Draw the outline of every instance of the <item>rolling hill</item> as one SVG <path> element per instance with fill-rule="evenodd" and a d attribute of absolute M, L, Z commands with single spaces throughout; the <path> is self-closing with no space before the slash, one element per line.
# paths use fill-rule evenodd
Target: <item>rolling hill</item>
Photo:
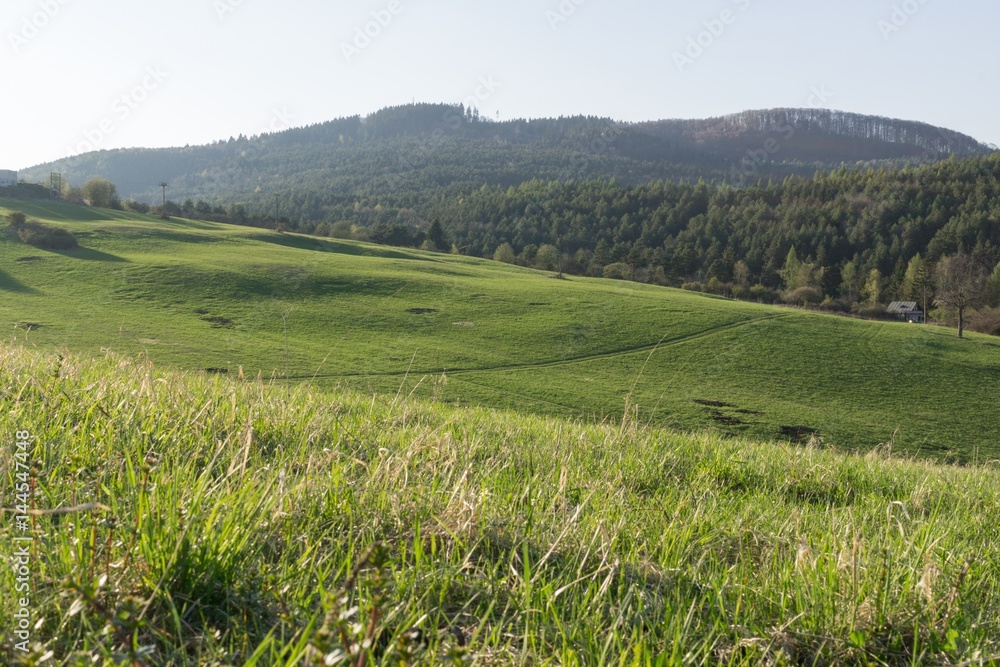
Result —
<path fill-rule="evenodd" d="M 281 193 L 285 200 L 283 214 L 298 222 L 323 222 L 328 208 L 368 197 L 388 197 L 403 206 L 417 207 L 439 193 L 468 193 L 484 185 L 511 187 L 533 180 L 614 180 L 627 184 L 642 184 L 655 180 L 741 183 L 837 168 L 842 164 L 871 166 L 938 161 L 947 157 L 985 155 L 992 149 L 965 135 L 920 123 L 816 109 L 777 109 L 745 112 L 714 119 L 624 123 L 592 117 L 502 121 L 483 120 L 460 106 L 419 104 L 384 109 L 365 117 L 352 117 L 260 136 L 232 138 L 209 145 L 159 149 L 101 150 L 26 169 L 20 177 L 32 182 L 47 182 L 51 172 L 61 172 L 66 182 L 78 186 L 95 175 L 116 183 L 123 198 L 156 203 L 161 193 L 157 183 L 170 182 L 170 197 L 177 202 L 202 199 L 214 205 L 243 204 L 251 214 L 273 211 L 273 195 Z"/>
<path fill-rule="evenodd" d="M 815 439 L 844 450 L 867 451 L 892 440 L 895 450 L 942 460 L 972 462 L 1000 456 L 1000 419 L 993 407 L 1000 392 L 1000 341 L 979 335 L 960 342 L 949 329 L 861 321 L 745 303 L 652 286 L 585 278 L 555 280 L 547 273 L 465 257 L 383 247 L 197 221 L 173 220 L 59 204 L 0 201 L 1 210 L 24 209 L 30 216 L 73 231 L 82 248 L 52 253 L 22 244 L 6 232 L 0 244 L 0 317 L 12 339 L 29 346 L 94 353 L 109 350 L 150 359 L 156 364 L 217 374 L 340 387 L 381 394 L 426 396 L 448 403 L 481 405 L 596 421 L 638 421 L 689 431 L 708 429 L 758 439 L 803 442 Z"/>

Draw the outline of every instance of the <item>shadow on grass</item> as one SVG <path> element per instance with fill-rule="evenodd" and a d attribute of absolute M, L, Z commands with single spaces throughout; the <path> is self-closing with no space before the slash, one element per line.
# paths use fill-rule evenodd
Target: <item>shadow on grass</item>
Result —
<path fill-rule="evenodd" d="M 293 248 L 328 253 L 362 256 L 421 261 L 433 261 L 433 259 L 384 247 L 369 247 L 327 239 L 320 239 L 290 234 L 256 234 L 248 237 L 253 240 Z"/>
<path fill-rule="evenodd" d="M 0 271 L 0 290 L 24 294 L 39 294 L 38 291 L 24 284 L 9 274 L 1 270 Z"/>
<path fill-rule="evenodd" d="M 49 252 L 70 258 L 90 261 L 116 263 L 129 263 L 128 259 L 93 249 L 80 247 L 72 250 L 54 250 Z"/>
<path fill-rule="evenodd" d="M 38 217 L 54 222 L 91 222 L 109 219 L 109 214 L 114 214 L 119 212 L 59 202 L 50 202 L 3 200 L 0 204 L 9 209 L 22 211 L 31 217 Z"/>

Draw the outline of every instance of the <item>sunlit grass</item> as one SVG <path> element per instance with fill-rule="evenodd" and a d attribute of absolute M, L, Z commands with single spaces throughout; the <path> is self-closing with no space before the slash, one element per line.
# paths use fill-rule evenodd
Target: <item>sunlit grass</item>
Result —
<path fill-rule="evenodd" d="M 59 204 L 0 201 L 0 214 L 15 206 L 51 225 L 69 228 L 80 240 L 81 250 L 54 253 L 18 243 L 0 226 L 0 333 L 3 339 L 42 349 L 98 354 L 107 349 L 172 367 L 308 381 L 370 393 L 414 395 L 459 405 L 478 405 L 597 421 L 620 421 L 626 396 L 642 422 L 693 432 L 706 431 L 758 440 L 806 440 L 815 432 L 829 445 L 863 452 L 893 438 L 896 450 L 937 460 L 971 463 L 1000 459 L 1000 339 L 976 335 L 960 342 L 949 329 L 853 320 L 745 303 L 633 283 L 582 278 L 552 280 L 550 274 L 472 258 L 321 239 L 206 222 L 173 220 Z"/>
<path fill-rule="evenodd" d="M 51 664 L 256 665 L 345 664 L 890 664 L 986 664 L 1000 653 L 1000 571 L 997 560 L 1000 481 L 994 468 L 944 467 L 889 456 L 888 447 L 862 454 L 649 429 L 632 421 L 603 425 L 357 393 L 292 387 L 255 380 L 181 373 L 119 356 L 61 358 L 6 345 L 0 348 L 0 432 L 4 432 L 4 488 L 11 488 L 14 431 L 32 432 L 36 509 L 88 507 L 70 514 L 34 516 L 33 596 L 35 659 L 52 652 Z M 13 574 L 6 567 L 0 579 L 0 629 L 9 648 L 15 601 Z M 16 534 L 9 514 L 0 529 L 4 545 Z"/>

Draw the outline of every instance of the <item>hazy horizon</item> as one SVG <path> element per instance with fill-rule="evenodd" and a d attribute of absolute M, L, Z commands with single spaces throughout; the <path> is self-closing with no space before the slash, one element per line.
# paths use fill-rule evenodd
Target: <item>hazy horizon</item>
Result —
<path fill-rule="evenodd" d="M 12 0 L 3 15 L 6 73 L 16 104 L 7 105 L 12 129 L 5 132 L 0 168 L 19 170 L 91 150 L 196 145 L 318 123 L 408 103 L 474 103 L 486 118 L 501 119 L 590 115 L 630 122 L 720 116 L 752 109 L 817 107 L 926 123 L 960 132 L 988 144 L 1000 144 L 1000 133 L 993 120 L 1000 56 L 989 32 L 1000 16 L 1000 6 L 967 0 L 945 5 L 923 0 L 862 0 L 801 6 L 790 1 L 726 0 L 705 3 L 574 0 L 517 0 L 469 6 L 454 0 L 367 0 L 349 8 L 327 6 L 315 0 L 296 0 L 280 5 L 259 0 L 180 0 L 166 11 L 115 0 L 93 7 L 71 0 Z"/>

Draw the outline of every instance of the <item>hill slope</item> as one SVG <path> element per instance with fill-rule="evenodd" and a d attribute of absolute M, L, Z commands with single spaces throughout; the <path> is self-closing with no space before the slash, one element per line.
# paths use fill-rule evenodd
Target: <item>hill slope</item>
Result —
<path fill-rule="evenodd" d="M 15 644 L 24 640 L 39 665 L 46 653 L 59 664 L 287 665 L 370 664 L 758 665 L 763 664 L 995 665 L 1000 585 L 995 559 L 1000 486 L 995 470 L 936 467 L 918 463 L 620 426 L 594 426 L 478 409 L 460 410 L 400 398 L 380 400 L 351 392 L 317 393 L 297 387 L 287 398 L 281 386 L 194 376 L 112 355 L 99 359 L 38 354 L 0 343 L 0 430 L 24 439 L 23 459 L 10 443 L 6 478 L 34 489 L 33 516 L 10 517 L 0 527 L 5 544 L 25 547 L 24 577 L 30 580 L 30 642 L 13 634 L 20 595 L 13 566 L 0 573 L 0 633 L 6 665 L 15 663 Z"/>
<path fill-rule="evenodd" d="M 102 176 L 117 184 L 123 197 L 157 202 L 162 181 L 171 182 L 170 196 L 176 201 L 203 199 L 213 204 L 245 203 L 252 213 L 272 210 L 272 194 L 281 193 L 286 201 L 284 214 L 299 222 L 325 220 L 324 207 L 369 196 L 391 196 L 420 202 L 439 190 L 467 192 L 486 184 L 506 187 L 533 180 L 617 180 L 624 183 L 643 183 L 653 180 L 727 180 L 731 182 L 812 173 L 817 169 L 838 167 L 842 162 L 933 161 L 947 157 L 986 154 L 990 149 L 968 136 L 918 123 L 822 110 L 782 109 L 745 112 L 717 119 L 629 124 L 589 117 L 493 122 L 475 117 L 459 106 L 421 104 L 384 109 L 366 117 L 351 117 L 262 136 L 233 138 L 204 146 L 162 149 L 135 149 L 93 152 L 24 170 L 20 177 L 35 182 L 46 182 L 51 171 L 61 172 L 68 183 L 79 185 L 92 176 Z"/>
<path fill-rule="evenodd" d="M 74 231 L 82 249 L 47 253 L 7 238 L 0 239 L 0 318 L 19 341 L 44 347 L 96 352 L 108 348 L 184 368 L 270 376 L 391 394 L 432 396 L 447 402 L 482 404 L 536 413 L 619 420 L 626 412 L 642 421 L 690 430 L 711 429 L 763 439 L 809 440 L 814 433 L 834 447 L 866 451 L 894 438 L 897 450 L 965 462 L 1000 457 L 1000 416 L 993 407 L 1000 392 L 1000 340 L 978 336 L 959 342 L 950 330 L 852 320 L 724 300 L 675 290 L 597 279 L 552 280 L 548 274 L 470 258 L 388 248 L 184 220 L 172 221 L 56 204 L 0 203 Z"/>

